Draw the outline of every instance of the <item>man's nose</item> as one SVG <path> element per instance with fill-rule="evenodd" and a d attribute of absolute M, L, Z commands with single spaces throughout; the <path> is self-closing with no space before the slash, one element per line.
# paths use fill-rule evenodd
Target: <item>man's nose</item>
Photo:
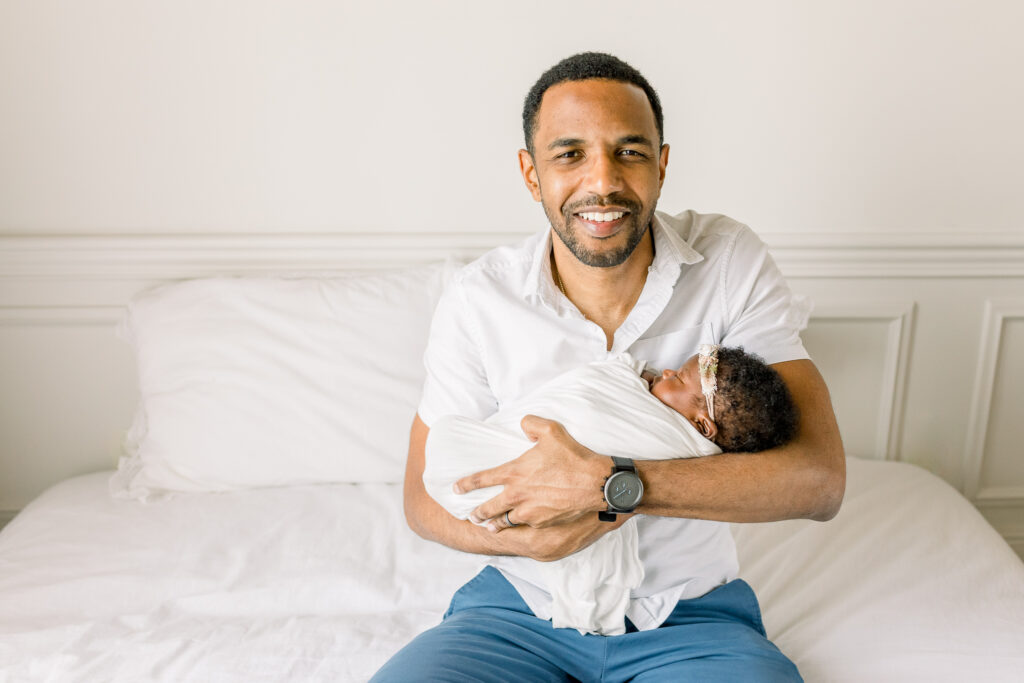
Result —
<path fill-rule="evenodd" d="M 588 190 L 594 194 L 605 197 L 623 189 L 621 170 L 615 157 L 610 154 L 601 153 L 593 156 L 587 179 L 588 183 Z"/>

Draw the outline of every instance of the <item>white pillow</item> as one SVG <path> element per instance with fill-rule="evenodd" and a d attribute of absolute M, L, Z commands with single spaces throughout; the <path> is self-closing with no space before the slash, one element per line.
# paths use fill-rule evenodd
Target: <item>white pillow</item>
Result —
<path fill-rule="evenodd" d="M 141 399 L 111 491 L 119 497 L 144 498 L 162 491 L 220 491 L 279 485 L 336 482 L 401 482 L 411 425 L 424 378 L 422 359 L 433 309 L 454 263 L 391 272 L 299 279 L 264 277 L 212 278 L 166 285 L 140 294 L 130 303 L 121 333 L 135 345 Z"/>

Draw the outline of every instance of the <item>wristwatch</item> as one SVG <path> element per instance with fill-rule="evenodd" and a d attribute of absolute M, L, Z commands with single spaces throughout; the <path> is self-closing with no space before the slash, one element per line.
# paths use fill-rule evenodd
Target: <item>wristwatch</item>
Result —
<path fill-rule="evenodd" d="M 613 464 L 613 471 L 604 484 L 604 496 L 607 506 L 607 510 L 598 512 L 600 521 L 616 521 L 616 513 L 631 513 L 641 501 L 643 494 L 643 485 L 637 473 L 633 459 L 612 456 Z"/>

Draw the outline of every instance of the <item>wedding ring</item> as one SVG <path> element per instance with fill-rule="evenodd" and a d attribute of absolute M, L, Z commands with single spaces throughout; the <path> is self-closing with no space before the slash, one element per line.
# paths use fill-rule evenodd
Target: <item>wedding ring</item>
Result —
<path fill-rule="evenodd" d="M 510 528 L 513 527 L 519 526 L 518 524 L 514 523 L 511 522 L 509 515 L 510 511 L 506 511 L 505 515 L 504 515 L 506 523 Z"/>

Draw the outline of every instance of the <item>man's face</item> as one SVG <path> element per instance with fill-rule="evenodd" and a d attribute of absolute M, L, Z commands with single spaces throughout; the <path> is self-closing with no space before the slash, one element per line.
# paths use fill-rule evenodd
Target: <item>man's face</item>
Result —
<path fill-rule="evenodd" d="M 599 267 L 617 266 L 627 259 L 641 240 L 652 219 L 663 182 L 668 159 L 668 145 L 659 146 L 659 137 L 653 112 L 643 90 L 631 84 L 601 79 L 557 83 L 546 91 L 538 111 L 533 143 L 534 154 L 520 149 L 519 156 L 523 177 L 535 200 L 541 201 L 552 228 L 570 251 L 584 264 Z"/>

